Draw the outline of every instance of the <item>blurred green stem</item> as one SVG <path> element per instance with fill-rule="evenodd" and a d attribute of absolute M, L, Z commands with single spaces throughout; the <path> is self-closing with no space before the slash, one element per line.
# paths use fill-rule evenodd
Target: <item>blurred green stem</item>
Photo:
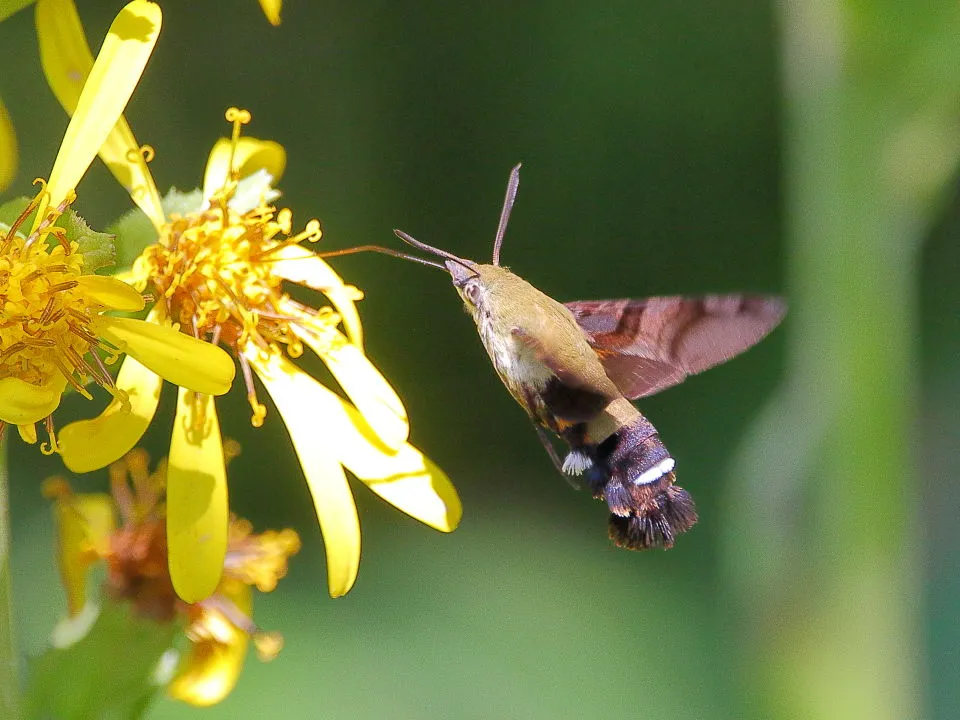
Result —
<path fill-rule="evenodd" d="M 0 718 L 19 718 L 19 686 L 18 669 L 19 659 L 13 625 L 13 597 L 10 564 L 10 532 L 9 489 L 7 465 L 7 444 L 4 437 L 0 437 Z"/>
<path fill-rule="evenodd" d="M 920 632 L 922 535 L 911 441 L 915 416 L 917 253 L 932 218 L 937 194 L 955 166 L 959 132 L 955 110 L 960 88 L 960 9 L 954 1 L 926 0 L 908 15 L 880 2 L 841 0 L 783 0 L 781 7 L 784 76 L 785 218 L 789 249 L 789 297 L 788 380 L 746 444 L 733 478 L 727 558 L 733 586 L 738 589 L 750 698 L 758 702 L 759 718 L 908 720 L 922 716 L 921 678 L 924 672 Z"/>

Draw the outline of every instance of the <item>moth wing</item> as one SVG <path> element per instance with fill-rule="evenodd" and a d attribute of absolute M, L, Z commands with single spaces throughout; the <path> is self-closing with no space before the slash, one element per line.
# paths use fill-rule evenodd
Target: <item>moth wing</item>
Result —
<path fill-rule="evenodd" d="M 779 324 L 787 309 L 783 300 L 773 296 L 731 294 L 698 297 L 666 296 L 635 300 L 579 301 L 566 304 L 598 355 L 609 377 L 626 397 L 633 399 L 653 394 L 682 381 L 688 375 L 698 373 L 732 358 L 758 342 Z"/>

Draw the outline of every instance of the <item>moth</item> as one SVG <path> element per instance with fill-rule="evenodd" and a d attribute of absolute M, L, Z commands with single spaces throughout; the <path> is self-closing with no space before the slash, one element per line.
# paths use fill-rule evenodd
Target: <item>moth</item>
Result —
<path fill-rule="evenodd" d="M 652 395 L 731 358 L 757 343 L 777 326 L 787 310 L 782 299 L 774 296 L 733 294 L 696 297 L 669 296 L 640 299 L 558 302 L 500 264 L 501 246 L 518 187 L 520 164 L 511 171 L 495 238 L 491 264 L 480 264 L 426 244 L 397 229 L 394 233 L 406 243 L 440 259 L 439 263 L 374 245 L 322 254 L 326 256 L 366 250 L 385 252 L 446 270 L 475 325 L 493 366 L 508 391 L 529 416 L 556 468 L 565 475 L 582 476 L 595 498 L 605 500 L 609 509 L 609 536 L 616 545 L 629 549 L 668 548 L 698 520 L 691 494 L 676 484 L 675 462 L 652 423 L 629 401 Z M 547 433 L 555 434 L 569 447 L 561 461 Z"/>

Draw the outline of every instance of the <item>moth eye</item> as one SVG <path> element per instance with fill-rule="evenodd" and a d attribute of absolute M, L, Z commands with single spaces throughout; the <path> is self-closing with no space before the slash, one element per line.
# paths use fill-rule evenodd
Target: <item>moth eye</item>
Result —
<path fill-rule="evenodd" d="M 475 283 L 468 283 L 464 288 L 464 294 L 471 303 L 476 304 L 479 297 L 480 291 L 479 286 Z"/>

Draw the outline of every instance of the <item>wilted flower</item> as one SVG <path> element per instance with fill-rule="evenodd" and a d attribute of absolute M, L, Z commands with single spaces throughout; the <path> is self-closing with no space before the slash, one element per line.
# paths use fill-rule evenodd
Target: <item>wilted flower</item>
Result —
<path fill-rule="evenodd" d="M 44 419 L 50 440 L 44 451 L 58 450 L 51 416 L 68 384 L 89 399 L 85 385 L 90 379 L 106 389 L 121 407 L 129 407 L 129 395 L 115 385 L 99 353 L 105 352 L 108 364 L 125 351 L 161 375 L 197 391 L 219 394 L 229 389 L 234 370 L 229 358 L 220 350 L 169 328 L 133 319 L 111 317 L 102 313 L 109 310 L 136 311 L 145 307 L 141 294 L 119 280 L 92 274 L 98 267 L 91 255 L 83 253 L 82 240 L 93 235 L 79 219 L 64 215 L 75 196 L 74 189 L 115 124 L 139 79 L 160 30 L 159 7 L 143 0 L 134 0 L 117 15 L 78 102 L 77 111 L 68 126 L 49 179 L 33 201 L 29 201 L 9 227 L 0 229 L 0 428 L 13 423 L 27 442 L 37 442 L 35 423 Z M 184 364 L 187 358 L 200 360 L 202 367 Z"/>
<path fill-rule="evenodd" d="M 164 502 L 166 463 L 161 462 L 153 473 L 149 472 L 147 454 L 138 448 L 110 467 L 112 494 L 74 494 L 65 480 L 56 477 L 45 483 L 45 493 L 53 499 L 58 539 L 58 559 L 71 618 L 79 617 L 88 603 L 86 594 L 89 571 L 96 563 L 106 563 L 105 595 L 113 602 L 130 602 L 136 613 L 161 623 L 183 622 L 190 649 L 167 688 L 171 695 L 195 705 L 210 705 L 223 699 L 236 684 L 251 638 L 262 660 L 273 658 L 283 645 L 279 634 L 261 631 L 252 620 L 253 586 L 262 592 L 271 592 L 287 571 L 287 559 L 299 550 L 299 537 L 291 529 L 254 534 L 249 522 L 232 516 L 230 520 L 228 545 L 220 582 L 212 595 L 199 603 L 186 603 L 176 596 L 168 569 Z M 238 452 L 238 445 L 227 442 L 225 448 L 231 457 Z"/>

